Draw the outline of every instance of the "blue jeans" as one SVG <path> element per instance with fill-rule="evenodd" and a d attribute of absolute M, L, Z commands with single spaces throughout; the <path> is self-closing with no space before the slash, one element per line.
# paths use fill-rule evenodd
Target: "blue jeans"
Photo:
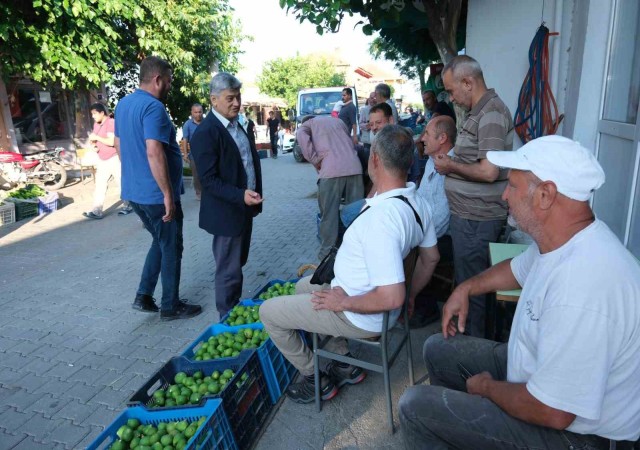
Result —
<path fill-rule="evenodd" d="M 351 203 L 347 204 L 341 209 L 340 216 L 342 223 L 346 229 L 348 228 L 358 215 L 364 206 L 365 202 L 365 198 Z"/>
<path fill-rule="evenodd" d="M 162 286 L 161 310 L 171 312 L 179 299 L 179 288 L 181 272 L 181 262 L 183 250 L 183 213 L 180 202 L 175 202 L 176 210 L 174 219 L 169 222 L 163 222 L 162 218 L 165 214 L 165 208 L 163 204 L 147 205 L 130 202 L 131 206 L 140 218 L 146 230 L 150 232 L 153 239 L 145 261 L 137 294 L 153 296 L 159 276 L 161 276 Z"/>

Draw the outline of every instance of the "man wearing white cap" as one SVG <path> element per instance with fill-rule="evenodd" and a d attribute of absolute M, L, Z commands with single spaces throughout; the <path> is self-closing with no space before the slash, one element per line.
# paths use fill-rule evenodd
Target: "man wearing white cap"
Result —
<path fill-rule="evenodd" d="M 604 172 L 590 151 L 570 140 L 559 136 L 548 136 L 531 141 L 516 152 L 488 152 L 487 159 L 497 166 L 511 169 L 503 198 L 508 204 L 510 213 L 522 229 L 533 237 L 535 243 L 521 255 L 491 268 L 459 285 L 446 303 L 443 311 L 442 334 L 431 336 L 424 345 L 424 354 L 431 386 L 410 387 L 400 399 L 399 412 L 406 447 L 437 449 L 498 449 L 531 448 L 560 449 L 629 449 L 640 434 L 640 266 L 605 224 L 594 217 L 587 200 L 605 181 Z M 464 335 L 470 295 L 522 288 L 508 344 L 503 344 Z"/>

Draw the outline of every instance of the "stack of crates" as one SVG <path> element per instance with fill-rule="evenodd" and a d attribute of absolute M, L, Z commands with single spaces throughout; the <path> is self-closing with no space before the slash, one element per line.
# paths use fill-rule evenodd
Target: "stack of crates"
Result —
<path fill-rule="evenodd" d="M 250 448 L 254 445 L 275 405 L 298 373 L 284 357 L 270 339 L 263 335 L 264 326 L 260 322 L 236 326 L 223 325 L 228 315 L 218 324 L 211 325 L 200 334 L 179 357 L 172 358 L 149 379 L 129 400 L 128 407 L 87 449 L 129 448 L 118 441 L 118 435 L 131 419 L 136 419 L 142 424 L 134 434 L 135 438 L 143 438 L 149 424 L 156 426 L 162 422 L 185 421 L 183 427 L 195 421 L 202 420 L 202 424 L 186 444 L 186 449 L 206 449 L 241 450 Z M 213 337 L 230 336 L 242 332 L 246 337 L 259 332 L 263 342 L 256 340 L 254 345 L 260 347 L 237 350 L 233 355 L 201 361 L 202 345 Z M 226 369 L 232 371 L 224 386 L 211 386 Z M 259 306 L 262 301 L 242 300 L 240 306 Z M 259 290 L 257 296 L 276 283 L 285 281 L 273 280 Z M 173 388 L 177 381 L 186 378 L 189 384 Z M 180 400 L 167 405 L 167 395 Z M 192 394 L 187 401 L 183 389 L 189 389 Z M 180 389 L 181 393 L 176 395 L 176 389 Z M 131 438 L 130 431 L 126 437 Z"/>
<path fill-rule="evenodd" d="M 0 226 L 10 224 L 16 222 L 15 207 L 14 203 L 10 202 L 4 203 L 0 201 Z"/>

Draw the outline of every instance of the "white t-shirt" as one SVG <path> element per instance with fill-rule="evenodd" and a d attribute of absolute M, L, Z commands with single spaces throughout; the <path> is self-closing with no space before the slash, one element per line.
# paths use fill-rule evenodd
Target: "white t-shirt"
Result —
<path fill-rule="evenodd" d="M 566 430 L 582 434 L 592 434 L 615 440 L 637 440 L 640 434 L 640 265 L 603 222 L 596 220 L 560 248 L 542 255 L 535 244 L 511 262 L 512 272 L 523 289 L 518 302 L 508 346 L 508 382 L 525 383 L 529 392 L 547 406 L 575 414 L 577 418 Z"/>
<path fill-rule="evenodd" d="M 334 266 L 335 277 L 331 282 L 332 287 L 341 286 L 349 296 L 368 293 L 377 287 L 405 282 L 403 261 L 413 247 L 432 247 L 436 245 L 437 240 L 431 217 L 431 211 L 427 202 L 420 196 L 416 195 L 415 183 L 408 183 L 406 188 L 390 190 L 365 201 L 370 208 L 358 217 L 347 230 L 337 254 Z M 346 311 L 345 316 L 356 326 L 367 331 L 381 332 L 382 328 L 383 314 L 362 314 Z M 411 208 L 400 199 L 389 198 L 402 195 L 407 198 L 421 218 L 423 228 L 418 224 Z M 390 314 L 390 327 L 397 319 L 400 309 L 395 309 Z"/>

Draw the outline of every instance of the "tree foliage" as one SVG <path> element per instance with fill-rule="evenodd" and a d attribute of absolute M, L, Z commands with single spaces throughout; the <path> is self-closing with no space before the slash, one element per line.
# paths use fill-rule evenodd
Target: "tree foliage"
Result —
<path fill-rule="evenodd" d="M 292 58 L 278 58 L 264 63 L 262 71 L 257 80 L 257 84 L 261 92 L 274 97 L 284 98 L 289 107 L 296 105 L 297 94 L 300 89 L 306 88 L 323 87 L 344 86 L 346 82 L 344 73 L 336 72 L 334 65 L 328 59 L 296 56 Z"/>
<path fill-rule="evenodd" d="M 367 35 L 371 35 L 376 31 L 406 56 L 417 58 L 426 63 L 438 59 L 446 62 L 457 54 L 457 50 L 464 47 L 466 27 L 466 10 L 467 0 L 314 0 L 303 2 L 296 0 L 280 0 L 280 6 L 293 14 L 301 22 L 307 20 L 316 25 L 317 32 L 321 34 L 325 31 L 334 32 L 338 31 L 343 17 L 358 15 L 362 17 L 362 30 Z"/>
<path fill-rule="evenodd" d="M 24 75 L 44 85 L 56 84 L 66 89 L 98 87 L 101 82 L 109 82 L 118 77 L 125 77 L 145 56 L 156 55 L 166 59 L 174 66 L 174 88 L 169 100 L 170 111 L 178 114 L 193 101 L 206 99 L 206 85 L 214 63 L 222 70 L 236 71 L 238 67 L 237 58 L 241 37 L 227 0 L 18 0 L 0 3 L 0 66 L 3 77 Z"/>
<path fill-rule="evenodd" d="M 414 56 L 407 55 L 396 47 L 393 42 L 386 38 L 379 36 L 372 41 L 369 47 L 369 51 L 376 60 L 382 58 L 394 62 L 395 67 L 401 74 L 409 79 L 413 79 L 419 81 L 421 91 L 426 83 L 425 74 L 429 64 L 436 61 L 425 61 L 421 58 Z"/>

